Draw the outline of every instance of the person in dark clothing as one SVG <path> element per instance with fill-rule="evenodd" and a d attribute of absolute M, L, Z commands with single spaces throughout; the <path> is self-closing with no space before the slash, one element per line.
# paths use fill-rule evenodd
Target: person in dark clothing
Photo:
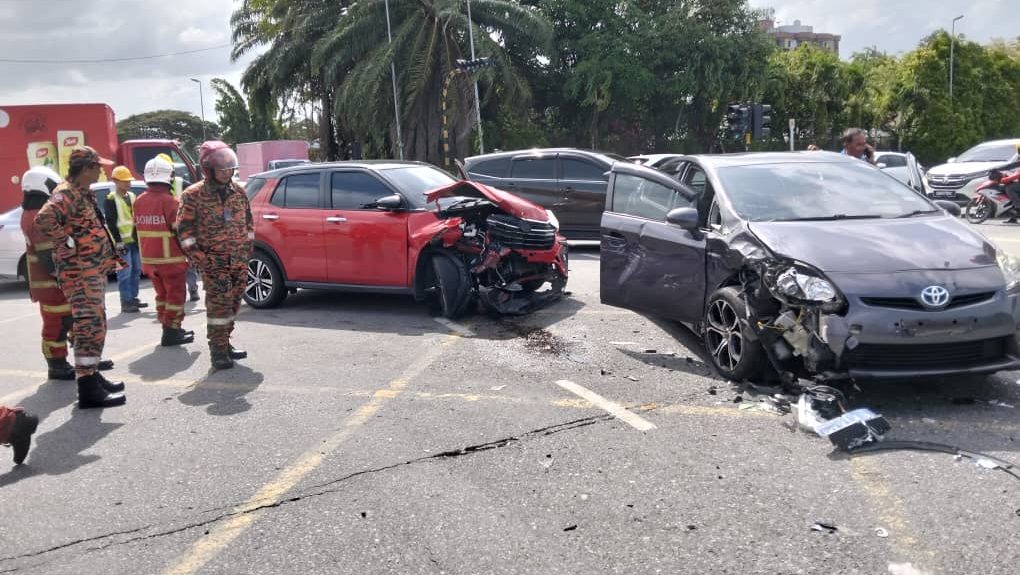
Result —
<path fill-rule="evenodd" d="M 1006 185 L 1004 190 L 1012 202 L 1013 208 L 1011 217 L 1005 222 L 1011 224 L 1018 224 L 1018 212 L 1020 212 L 1020 182 L 1015 182 Z M 1020 143 L 1018 143 L 1016 153 L 1006 164 L 996 167 L 988 173 L 991 178 L 995 172 L 1002 172 L 1009 171 L 1020 168 Z"/>

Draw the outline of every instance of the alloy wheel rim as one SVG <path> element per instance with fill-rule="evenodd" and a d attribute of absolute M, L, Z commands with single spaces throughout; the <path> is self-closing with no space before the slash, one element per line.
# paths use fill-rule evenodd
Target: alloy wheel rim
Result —
<path fill-rule="evenodd" d="M 706 337 L 713 359 L 718 367 L 732 372 L 740 363 L 742 356 L 742 349 L 743 341 L 741 335 L 738 315 L 731 305 L 723 300 L 716 300 L 710 306 L 707 316 Z"/>
<path fill-rule="evenodd" d="M 246 295 L 253 301 L 261 303 L 268 299 L 272 291 L 273 281 L 272 273 L 268 265 L 264 262 L 257 259 L 249 260 L 248 269 L 248 279 L 246 287 Z"/>

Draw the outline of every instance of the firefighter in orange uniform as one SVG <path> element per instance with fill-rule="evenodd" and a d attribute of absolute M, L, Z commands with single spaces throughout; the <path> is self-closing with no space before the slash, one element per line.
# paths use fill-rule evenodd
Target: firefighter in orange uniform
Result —
<path fill-rule="evenodd" d="M 57 284 L 52 257 L 53 244 L 33 226 L 34 220 L 39 210 L 49 198 L 51 193 L 64 180 L 54 171 L 44 165 L 28 169 L 21 178 L 23 197 L 20 226 L 26 241 L 27 276 L 31 300 L 39 303 L 42 322 L 42 353 L 47 362 L 49 379 L 64 380 L 75 380 L 75 369 L 67 362 L 68 348 L 68 335 L 73 322 L 70 305 Z M 113 369 L 113 361 L 103 359 L 98 366 L 100 370 Z"/>
<path fill-rule="evenodd" d="M 193 342 L 195 333 L 181 329 L 184 313 L 184 305 L 186 297 L 185 275 L 188 264 L 174 232 L 179 203 L 172 194 L 173 166 L 159 156 L 148 161 L 144 169 L 144 179 L 149 188 L 137 198 L 134 208 L 134 223 L 140 245 L 142 269 L 151 280 L 156 293 L 156 306 L 159 320 L 163 327 L 161 345 L 174 346 Z"/>
<path fill-rule="evenodd" d="M 81 146 L 71 150 L 68 161 L 68 180 L 56 187 L 36 216 L 34 226 L 53 244 L 53 260 L 58 284 L 70 304 L 73 318 L 72 334 L 74 343 L 79 408 L 110 407 L 125 404 L 124 383 L 108 381 L 98 370 L 105 341 L 107 324 L 106 320 L 105 299 L 107 276 L 124 263 L 116 255 L 91 185 L 99 180 L 103 165 L 113 165 L 111 161 L 100 157 L 91 147 Z"/>
<path fill-rule="evenodd" d="M 187 188 L 182 195 L 177 221 L 178 235 L 182 247 L 190 259 L 202 273 L 206 297 L 208 336 L 212 366 L 217 369 L 232 369 L 235 360 L 247 357 L 246 352 L 231 345 L 230 339 L 247 281 L 247 264 L 252 252 L 254 236 L 254 225 L 249 203 L 243 188 L 232 179 L 238 167 L 237 155 L 222 141 L 206 141 L 200 147 L 200 163 L 205 179 Z"/>

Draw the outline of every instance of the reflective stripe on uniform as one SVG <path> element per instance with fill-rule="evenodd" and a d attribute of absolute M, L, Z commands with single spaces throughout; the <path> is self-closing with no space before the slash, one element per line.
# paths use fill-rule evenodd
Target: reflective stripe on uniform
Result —
<path fill-rule="evenodd" d="M 34 244 L 34 248 L 38 251 L 44 251 L 53 249 L 53 242 L 42 242 Z"/>
<path fill-rule="evenodd" d="M 184 306 L 181 305 L 165 304 L 165 309 L 169 311 L 180 311 L 184 310 Z"/>
<path fill-rule="evenodd" d="M 43 344 L 51 348 L 63 348 L 67 347 L 67 341 L 45 341 L 44 339 Z"/>
<path fill-rule="evenodd" d="M 221 318 L 213 318 L 207 316 L 207 324 L 213 326 L 224 326 L 229 325 L 233 322 L 234 318 L 233 317 Z"/>
<path fill-rule="evenodd" d="M 67 304 L 57 305 L 48 305 L 44 304 L 41 306 L 43 312 L 54 314 L 62 314 L 71 313 L 71 306 L 68 302 Z"/>
<path fill-rule="evenodd" d="M 100 361 L 100 357 L 90 356 L 80 356 L 76 354 L 75 357 L 75 362 L 76 366 L 88 367 L 98 365 Z"/>
<path fill-rule="evenodd" d="M 57 288 L 57 282 L 49 279 L 48 281 L 31 281 L 29 284 L 30 289 L 34 289 Z"/>
<path fill-rule="evenodd" d="M 141 263 L 143 264 L 154 265 L 176 263 L 181 263 L 186 262 L 186 256 L 173 256 L 175 257 L 161 258 L 151 258 L 141 257 Z"/>
<path fill-rule="evenodd" d="M 173 236 L 172 232 L 168 231 L 147 231 L 139 230 L 137 233 L 139 238 L 169 238 Z"/>
<path fill-rule="evenodd" d="M 39 259 L 36 255 L 28 254 L 27 257 L 27 261 L 31 263 L 38 263 Z"/>
<path fill-rule="evenodd" d="M 193 238 L 186 238 L 180 242 L 182 248 L 189 248 L 193 246 L 197 243 L 197 239 Z"/>

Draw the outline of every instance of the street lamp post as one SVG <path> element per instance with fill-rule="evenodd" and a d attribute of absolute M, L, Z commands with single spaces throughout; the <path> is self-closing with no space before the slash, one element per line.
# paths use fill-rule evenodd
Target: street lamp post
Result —
<path fill-rule="evenodd" d="M 484 148 L 482 126 L 481 118 L 480 103 L 477 80 L 474 80 L 473 85 L 476 110 L 476 116 L 478 136 L 479 146 L 479 154 L 484 154 Z M 470 57 L 472 61 L 476 59 L 473 37 L 473 29 L 471 13 L 471 1 L 467 0 L 467 11 L 470 51 Z"/>
<path fill-rule="evenodd" d="M 206 141 L 206 124 L 204 114 L 204 98 L 202 88 L 202 83 L 200 79 L 191 78 L 191 81 L 195 82 L 198 84 L 200 91 L 200 107 L 201 113 L 202 127 L 203 141 Z"/>
<path fill-rule="evenodd" d="M 394 104 L 394 112 L 396 127 L 396 135 L 399 152 L 399 159 L 404 160 L 404 144 L 402 138 L 401 124 L 395 67 L 393 59 L 391 59 L 391 72 L 392 88 Z M 388 0 L 386 0 L 385 5 L 388 41 L 392 48 L 392 40 Z"/>
<path fill-rule="evenodd" d="M 952 109 L 953 97 L 953 81 L 954 63 L 955 41 L 955 23 L 959 20 L 963 19 L 965 15 L 959 15 L 952 20 L 951 33 L 951 52 L 950 57 L 949 80 L 949 100 L 950 106 Z"/>

